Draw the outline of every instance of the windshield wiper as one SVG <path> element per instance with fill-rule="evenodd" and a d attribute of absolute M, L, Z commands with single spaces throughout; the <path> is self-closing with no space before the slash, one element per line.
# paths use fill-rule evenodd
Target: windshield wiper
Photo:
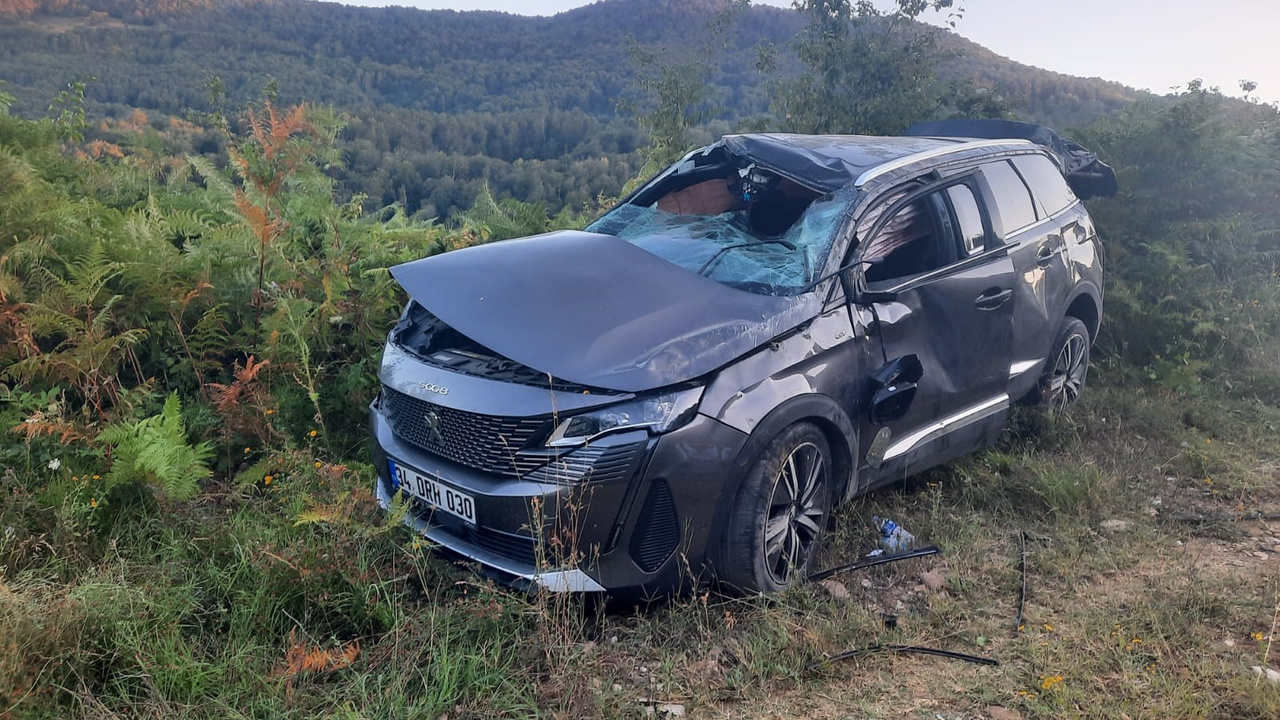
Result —
<path fill-rule="evenodd" d="M 717 251 L 698 269 L 697 274 L 706 277 L 705 271 L 728 251 L 745 247 L 751 247 L 763 245 L 776 244 L 784 246 L 788 250 L 795 251 L 797 248 L 793 243 L 779 239 L 763 240 L 747 242 L 725 246 Z"/>

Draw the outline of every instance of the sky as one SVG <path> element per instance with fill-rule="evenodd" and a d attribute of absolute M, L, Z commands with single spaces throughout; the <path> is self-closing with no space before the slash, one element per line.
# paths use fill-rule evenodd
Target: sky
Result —
<path fill-rule="evenodd" d="M 1260 84 L 1255 95 L 1268 102 L 1280 101 L 1280 0 L 1029 0 L 961 0 L 965 12 L 957 27 L 958 33 L 1004 56 L 1029 65 L 1085 77 L 1100 77 L 1163 94 L 1197 77 L 1231 95 L 1240 95 L 1239 81 L 1246 78 Z M 396 5 L 464 10 L 497 10 L 528 15 L 550 15 L 589 3 L 579 0 L 340 0 L 348 4 L 374 6 Z M 789 0 L 756 0 L 757 4 L 790 6 Z"/>

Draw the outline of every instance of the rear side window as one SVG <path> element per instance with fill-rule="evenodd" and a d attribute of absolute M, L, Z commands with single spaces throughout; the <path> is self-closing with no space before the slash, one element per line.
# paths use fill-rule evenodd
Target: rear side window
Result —
<path fill-rule="evenodd" d="M 1041 155 L 1028 155 L 1015 158 L 1013 163 L 1036 197 L 1044 211 L 1049 215 L 1055 214 L 1075 202 L 1076 198 L 1057 167 L 1052 161 Z"/>
<path fill-rule="evenodd" d="M 990 189 L 996 208 L 1002 235 L 1007 238 L 1010 234 L 1036 222 L 1037 218 L 1030 193 L 1025 183 L 1006 160 L 982 166 L 981 171 Z"/>
<path fill-rule="evenodd" d="M 966 185 L 956 185 L 948 188 L 947 193 L 959 225 L 959 232 L 963 250 L 966 255 L 972 255 L 984 250 L 985 233 L 980 211 L 972 191 Z"/>

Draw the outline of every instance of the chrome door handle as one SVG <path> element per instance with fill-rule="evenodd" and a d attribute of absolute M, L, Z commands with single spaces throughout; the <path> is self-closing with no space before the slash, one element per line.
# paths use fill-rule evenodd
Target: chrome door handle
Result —
<path fill-rule="evenodd" d="M 993 310 L 999 308 L 1013 296 L 1013 289 L 1009 289 L 991 288 L 975 299 L 974 305 L 981 310 Z"/>

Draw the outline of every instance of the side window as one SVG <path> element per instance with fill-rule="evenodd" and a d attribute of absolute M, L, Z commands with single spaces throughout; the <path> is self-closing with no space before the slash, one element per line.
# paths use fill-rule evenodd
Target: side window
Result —
<path fill-rule="evenodd" d="M 1029 190 L 1020 177 L 1006 160 L 981 166 L 981 173 L 990 190 L 991 198 L 995 205 L 994 221 L 998 224 L 1000 234 L 1006 238 L 1012 233 L 1036 222 L 1037 218 Z"/>
<path fill-rule="evenodd" d="M 956 218 L 963 253 L 968 256 L 982 252 L 985 246 L 985 232 L 979 207 L 971 189 L 963 184 L 949 187 L 946 191 Z"/>
<path fill-rule="evenodd" d="M 1048 158 L 1042 155 L 1028 155 L 1015 158 L 1013 162 L 1018 171 L 1029 186 L 1045 212 L 1049 215 L 1055 214 L 1076 201 L 1076 197 L 1066 182 L 1057 166 Z"/>
<path fill-rule="evenodd" d="M 886 213 L 910 193 L 913 187 L 894 193 L 863 216 L 857 228 L 857 237 L 863 245 L 859 254 L 863 260 L 872 261 L 865 271 L 866 280 L 871 283 L 900 280 L 932 271 L 955 262 L 962 257 L 957 223 L 950 210 L 948 201 L 955 186 L 935 191 L 896 207 L 875 233 L 868 237 Z M 977 211 L 971 192 L 968 199 Z"/>

